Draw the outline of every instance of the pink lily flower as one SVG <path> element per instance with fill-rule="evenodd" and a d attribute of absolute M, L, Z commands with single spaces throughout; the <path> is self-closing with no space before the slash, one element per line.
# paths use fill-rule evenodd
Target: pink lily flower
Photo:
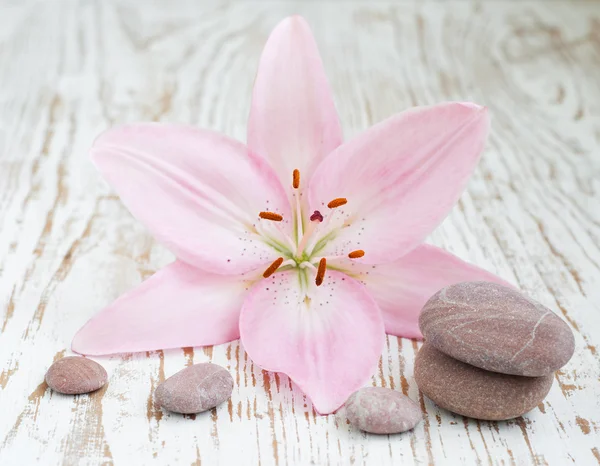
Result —
<path fill-rule="evenodd" d="M 482 152 L 490 123 L 486 108 L 470 103 L 449 103 L 413 109 L 389 118 L 345 143 L 318 50 L 307 23 L 300 16 L 282 20 L 269 37 L 260 61 L 249 118 L 247 146 L 222 135 L 185 125 L 146 123 L 119 126 L 100 135 L 91 149 L 91 158 L 106 180 L 114 187 L 132 214 L 147 226 L 154 236 L 177 256 L 177 260 L 100 312 L 77 333 L 71 346 L 76 353 L 95 355 L 220 344 L 239 338 L 254 363 L 266 370 L 285 373 L 301 388 L 321 415 L 333 412 L 372 376 L 383 349 L 386 334 L 419 339 L 418 313 L 428 298 L 442 287 L 466 280 L 504 281 L 436 247 L 421 242 L 444 219 L 461 194 Z"/>

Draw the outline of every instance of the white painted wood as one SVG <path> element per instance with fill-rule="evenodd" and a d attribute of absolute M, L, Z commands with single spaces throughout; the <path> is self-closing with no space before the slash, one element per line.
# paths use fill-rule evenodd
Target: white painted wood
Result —
<path fill-rule="evenodd" d="M 0 11 L 0 465 L 63 464 L 226 464 L 521 464 L 600 464 L 600 134 L 600 11 L 596 2 L 341 2 L 209 2 L 59 1 L 49 2 L 2 1 Z M 86 152 L 96 134 L 113 124 L 135 120 L 185 121 L 244 139 L 251 88 L 258 58 L 269 31 L 282 17 L 301 12 L 312 25 L 324 59 L 347 137 L 406 107 L 452 99 L 470 99 L 489 106 L 494 126 L 486 153 L 459 205 L 429 240 L 512 281 L 564 317 L 576 335 L 577 348 L 573 360 L 556 375 L 556 382 L 545 402 L 523 418 L 508 422 L 481 422 L 444 412 L 420 395 L 412 377 L 417 343 L 391 337 L 373 384 L 397 388 L 419 402 L 427 419 L 412 432 L 397 436 L 366 436 L 348 426 L 342 413 L 320 418 L 285 376 L 265 373 L 253 366 L 237 342 L 213 348 L 178 350 L 101 359 L 110 374 L 110 385 L 96 394 L 74 398 L 52 394 L 42 381 L 46 368 L 67 351 L 73 334 L 93 313 L 173 259 L 128 213 L 90 165 Z M 230 403 L 204 415 L 185 417 L 164 413 L 155 407 L 151 394 L 157 383 L 193 361 L 221 363 L 233 372 L 237 384 Z"/>

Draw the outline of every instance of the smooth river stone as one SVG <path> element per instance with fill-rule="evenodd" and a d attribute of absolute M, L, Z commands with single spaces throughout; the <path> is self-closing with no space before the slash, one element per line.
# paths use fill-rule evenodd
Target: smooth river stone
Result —
<path fill-rule="evenodd" d="M 173 412 L 187 414 L 199 413 L 211 409 L 230 398 L 233 388 L 233 379 L 227 370 L 218 365 L 210 363 L 203 363 L 188 367 L 178 372 L 160 384 L 155 391 L 156 402 L 165 409 Z"/>
<path fill-rule="evenodd" d="M 521 416 L 535 407 L 543 400 L 550 390 L 554 378 L 553 374 L 540 377 L 524 377 L 487 371 L 461 362 L 446 355 L 425 343 L 416 357 L 414 377 L 419 389 L 429 398 L 442 408 L 464 416 L 485 420 L 505 420 Z"/>
<path fill-rule="evenodd" d="M 422 414 L 419 406 L 408 397 L 397 391 L 379 387 L 362 388 L 350 396 L 345 405 L 347 417 L 351 424 L 364 431 L 377 434 L 391 434 L 398 433 L 413 429 L 422 420 Z"/>
<path fill-rule="evenodd" d="M 574 353 L 574 336 L 568 325 L 547 308 L 513 289 L 489 282 L 464 282 L 444 288 L 430 298 L 421 311 L 419 325 L 426 341 L 442 352 L 469 364 L 495 372 L 534 377 L 548 375 L 565 365 Z"/>
<path fill-rule="evenodd" d="M 92 392 L 99 389 L 105 385 L 108 378 L 106 370 L 99 364 L 92 360 L 81 357 L 72 356 L 60 359 L 51 365 L 46 374 L 45 379 L 48 386 L 55 391 L 60 393 L 73 395 Z"/>

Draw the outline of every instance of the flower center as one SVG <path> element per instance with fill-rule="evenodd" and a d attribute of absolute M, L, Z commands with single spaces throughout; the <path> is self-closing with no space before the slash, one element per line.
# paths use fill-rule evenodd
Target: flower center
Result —
<path fill-rule="evenodd" d="M 279 257 L 266 269 L 262 275 L 266 279 L 278 271 L 298 268 L 304 273 L 311 271 L 315 273 L 314 283 L 319 287 L 324 281 L 326 274 L 328 260 L 332 260 L 344 258 L 357 259 L 366 255 L 363 250 L 351 250 L 347 255 L 337 256 L 315 257 L 317 252 L 323 249 L 324 245 L 331 236 L 331 231 L 327 228 L 333 216 L 333 210 L 348 203 L 348 199 L 340 197 L 332 200 L 326 205 L 330 211 L 324 216 L 320 211 L 316 210 L 306 219 L 304 218 L 301 204 L 300 179 L 301 181 L 299 169 L 294 169 L 292 176 L 292 182 L 294 205 L 292 204 L 294 232 L 294 240 L 277 225 L 276 228 L 285 239 L 288 246 L 284 249 L 275 248 L 286 257 Z M 267 211 L 261 211 L 258 216 L 262 220 L 275 223 L 282 222 L 283 216 L 279 213 Z M 273 240 L 269 238 L 268 243 Z"/>

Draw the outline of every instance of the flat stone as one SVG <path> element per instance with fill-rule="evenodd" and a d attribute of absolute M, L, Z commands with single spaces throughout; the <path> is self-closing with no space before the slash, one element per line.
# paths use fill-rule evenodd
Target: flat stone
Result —
<path fill-rule="evenodd" d="M 108 378 L 106 370 L 98 363 L 92 360 L 82 357 L 73 356 L 60 359 L 51 365 L 46 374 L 45 379 L 48 386 L 55 391 L 64 394 L 82 394 L 92 392 L 99 389 L 105 385 Z"/>
<path fill-rule="evenodd" d="M 398 433 L 413 429 L 422 420 L 422 414 L 418 405 L 408 397 L 397 391 L 386 388 L 377 387 L 361 388 L 349 397 L 345 405 L 347 417 L 351 424 L 359 429 L 370 433 L 381 434 L 391 434 Z"/>
<path fill-rule="evenodd" d="M 565 365 L 574 353 L 574 336 L 568 325 L 548 308 L 511 288 L 488 282 L 464 282 L 444 288 L 429 299 L 420 313 L 419 325 L 426 341 L 442 352 L 464 362 L 487 370 L 508 374 L 536 377 L 550 374 Z"/>
<path fill-rule="evenodd" d="M 155 398 L 158 404 L 165 409 L 173 412 L 187 414 L 199 413 L 213 408 L 230 398 L 233 390 L 233 379 L 227 370 L 218 365 L 210 363 L 202 363 L 185 368 L 167 379 L 158 386 L 155 392 Z"/>
<path fill-rule="evenodd" d="M 554 378 L 553 374 L 540 377 L 527 377 L 491 372 L 469 365 L 452 358 L 437 350 L 430 344 L 425 343 L 416 356 L 414 378 L 421 392 L 441 407 L 464 416 L 485 420 L 504 420 L 521 416 L 535 407 L 545 398 L 551 388 Z"/>

